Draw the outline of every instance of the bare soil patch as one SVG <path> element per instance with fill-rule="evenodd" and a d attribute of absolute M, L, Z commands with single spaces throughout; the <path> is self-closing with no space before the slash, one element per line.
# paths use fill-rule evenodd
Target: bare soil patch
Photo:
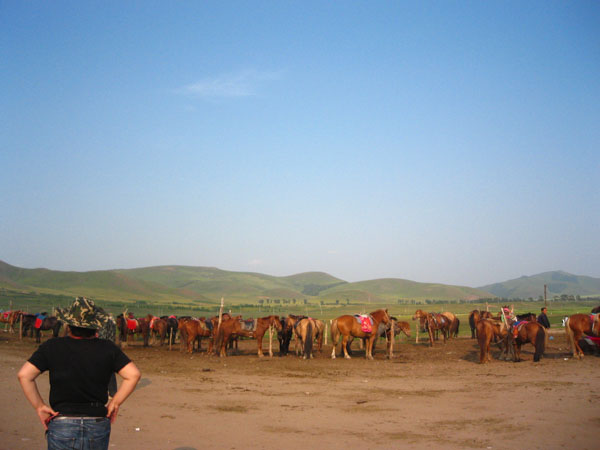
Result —
<path fill-rule="evenodd" d="M 598 448 L 597 428 L 600 423 L 600 357 L 588 356 L 582 361 L 570 359 L 563 334 L 554 334 L 544 359 L 534 364 L 532 346 L 524 346 L 522 363 L 495 361 L 486 365 L 478 364 L 478 348 L 474 340 L 461 338 L 431 347 L 404 340 L 396 347 L 394 360 L 386 360 L 381 342 L 374 361 L 366 361 L 358 349 L 352 360 L 330 359 L 331 346 L 327 346 L 314 360 L 308 361 L 292 356 L 259 359 L 256 355 L 256 341 L 248 340 L 240 343 L 240 354 L 221 359 L 200 354 L 189 355 L 163 347 L 142 348 L 139 343 L 124 349 L 142 370 L 143 378 L 136 391 L 124 405 L 112 433 L 110 449 L 209 449 L 380 448 L 511 449 Z M 33 410 L 22 394 L 16 378 L 17 370 L 37 347 L 31 339 L 20 342 L 15 336 L 0 332 L 0 448 L 13 449 L 45 448 L 44 434 Z M 48 375 L 43 373 L 38 384 L 44 398 L 48 393 Z"/>

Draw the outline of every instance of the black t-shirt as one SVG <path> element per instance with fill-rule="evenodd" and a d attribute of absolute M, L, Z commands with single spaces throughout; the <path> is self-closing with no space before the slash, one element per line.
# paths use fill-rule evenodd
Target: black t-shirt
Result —
<path fill-rule="evenodd" d="M 42 372 L 49 370 L 50 386 L 50 405 L 56 411 L 62 414 L 69 415 L 103 417 L 107 412 L 105 405 L 108 400 L 107 387 L 112 373 L 118 372 L 131 361 L 113 342 L 101 339 L 77 339 L 68 337 L 50 339 L 40 345 L 28 361 L 35 366 Z"/>

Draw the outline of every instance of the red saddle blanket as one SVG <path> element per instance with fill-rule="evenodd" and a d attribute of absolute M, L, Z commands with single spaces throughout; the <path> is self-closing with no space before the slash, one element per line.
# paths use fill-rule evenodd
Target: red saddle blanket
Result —
<path fill-rule="evenodd" d="M 372 321 L 370 317 L 366 315 L 355 315 L 356 319 L 360 324 L 361 326 L 361 330 L 365 333 L 371 333 L 372 331 Z"/>
<path fill-rule="evenodd" d="M 137 329 L 138 325 L 138 321 L 135 319 L 127 319 L 127 328 L 132 331 L 134 331 Z"/>

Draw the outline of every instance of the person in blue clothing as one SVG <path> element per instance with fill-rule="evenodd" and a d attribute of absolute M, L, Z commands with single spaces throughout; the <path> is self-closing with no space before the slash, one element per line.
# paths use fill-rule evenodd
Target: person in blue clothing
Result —
<path fill-rule="evenodd" d="M 97 338 L 97 332 L 102 326 L 102 318 L 107 314 L 92 301 L 79 296 L 69 309 L 57 309 L 56 316 L 70 328 L 68 336 L 50 339 L 41 344 L 19 371 L 18 378 L 25 396 L 34 408 L 45 430 L 49 450 L 68 448 L 92 448 L 108 449 L 112 422 L 116 420 L 120 406 L 134 390 L 141 376 L 140 372 L 133 362 L 111 341 Z M 35 380 L 45 370 L 49 371 L 50 390 L 49 404 L 45 403 L 40 394 Z M 108 387 L 111 375 L 116 371 L 123 379 L 121 386 L 108 402 Z"/>
<path fill-rule="evenodd" d="M 550 324 L 549 320 L 547 316 L 547 308 L 542 306 L 540 315 L 538 315 L 537 320 L 538 324 L 539 323 L 547 329 L 550 328 Z"/>

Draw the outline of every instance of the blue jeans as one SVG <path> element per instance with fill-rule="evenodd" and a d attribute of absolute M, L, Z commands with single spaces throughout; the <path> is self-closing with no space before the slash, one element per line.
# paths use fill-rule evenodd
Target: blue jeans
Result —
<path fill-rule="evenodd" d="M 52 420 L 48 425 L 47 440 L 48 450 L 104 450 L 108 449 L 111 429 L 110 419 L 106 418 L 98 419 L 89 419 L 72 419 Z"/>

